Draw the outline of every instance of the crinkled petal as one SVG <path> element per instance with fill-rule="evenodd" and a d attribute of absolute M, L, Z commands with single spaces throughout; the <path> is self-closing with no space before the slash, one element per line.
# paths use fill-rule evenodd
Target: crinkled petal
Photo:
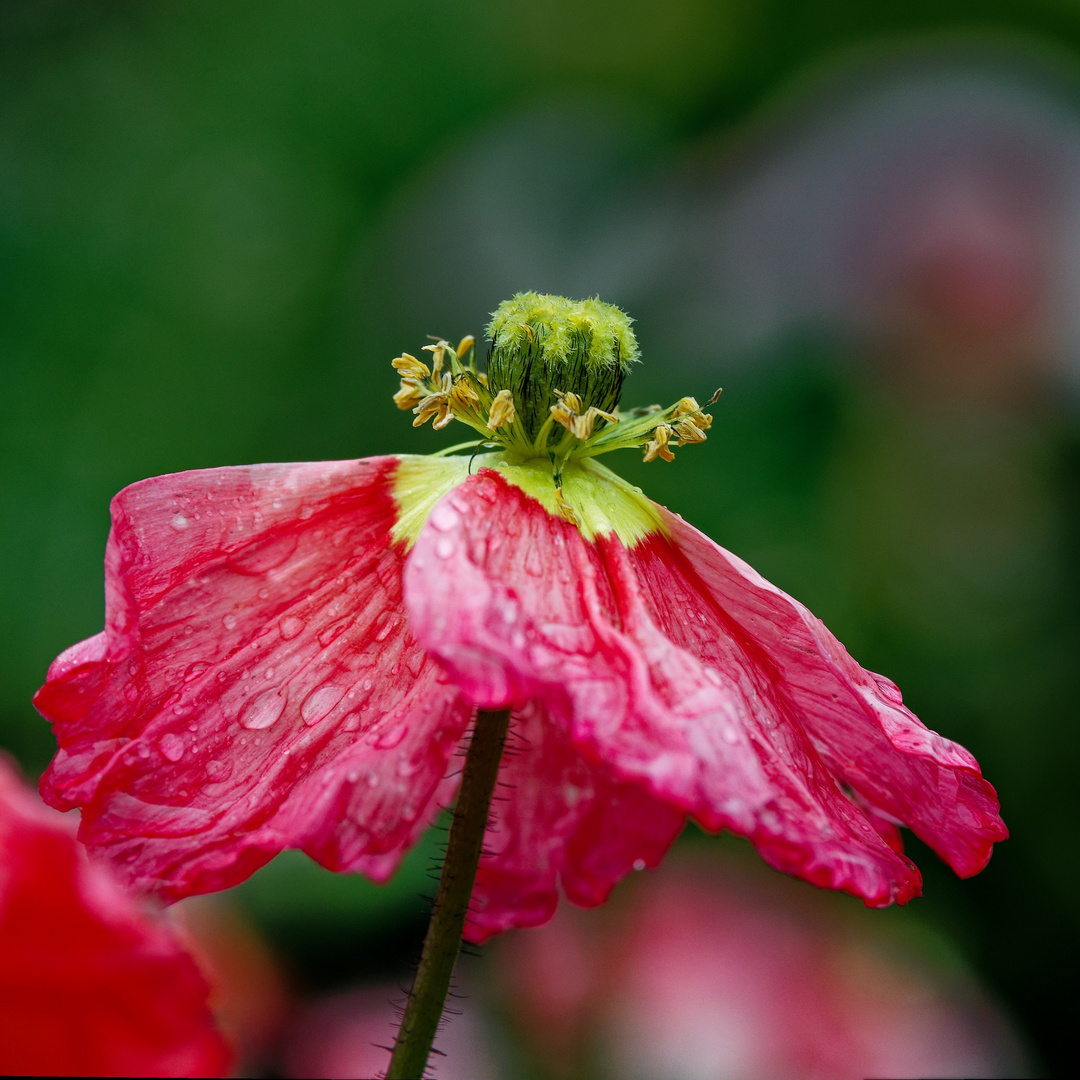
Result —
<path fill-rule="evenodd" d="M 75 823 L 46 808 L 0 758 L 0 1074 L 9 1075 L 217 1076 L 227 1072 L 232 1054 L 216 1028 L 208 1005 L 209 987 L 170 925 L 142 908 L 102 867 L 90 864 L 75 837 Z"/>
<path fill-rule="evenodd" d="M 692 815 L 709 830 L 725 827 L 750 838 L 770 864 L 823 886 L 850 891 L 873 905 L 906 900 L 921 887 L 917 868 L 882 839 L 879 831 L 842 787 L 847 777 L 834 773 L 816 734 L 820 721 L 806 713 L 814 704 L 797 688 L 812 669 L 819 680 L 816 708 L 857 696 L 850 678 L 840 678 L 823 654 L 825 638 L 786 644 L 741 622 L 751 613 L 726 608 L 678 547 L 686 527 L 670 517 L 670 537 L 657 531 L 627 548 L 612 532 L 590 541 L 495 472 L 487 469 L 444 497 L 435 507 L 406 567 L 406 601 L 416 633 L 472 700 L 487 708 L 539 699 L 586 757 L 629 782 L 644 783 L 657 799 Z M 934 812 L 947 820 L 957 784 L 945 779 L 915 796 L 935 802 Z M 782 606 L 803 611 L 776 589 L 762 585 Z M 957 813 L 950 826 L 960 835 L 972 827 Z M 938 764 L 939 774 L 958 767 L 947 757 Z M 863 745 L 851 740 L 851 753 L 859 753 Z M 908 752 L 889 743 L 888 753 Z"/>
<path fill-rule="evenodd" d="M 994 788 L 983 778 L 975 758 L 963 747 L 927 728 L 902 702 L 900 691 L 890 680 L 861 668 L 818 618 L 747 565 L 674 514 L 663 511 L 671 536 L 671 545 L 640 553 L 642 560 L 651 559 L 661 577 L 677 556 L 680 560 L 679 574 L 703 607 L 731 627 L 730 640 L 740 642 L 744 653 L 767 655 L 777 671 L 784 702 L 801 721 L 817 751 L 830 770 L 852 788 L 876 818 L 877 827 L 889 834 L 889 821 L 905 824 L 964 877 L 979 872 L 989 860 L 993 844 L 1007 837 Z M 706 658 L 717 665 L 727 662 L 728 650 L 713 649 Z M 677 626 L 673 608 L 669 606 L 667 625 Z"/>
<path fill-rule="evenodd" d="M 492 823 L 485 837 L 485 855 L 478 870 L 466 936 L 476 943 L 510 927 L 534 926 L 545 922 L 556 911 L 558 883 L 571 901 L 587 908 L 604 903 L 615 884 L 631 870 L 656 867 L 685 823 L 684 813 L 654 798 L 642 784 L 625 781 L 603 766 L 588 762 L 574 747 L 568 727 L 536 700 L 515 711 L 492 808 Z"/>
<path fill-rule="evenodd" d="M 135 484 L 116 496 L 106 558 L 106 625 L 104 631 L 57 658 L 34 702 L 53 725 L 61 749 L 41 784 L 46 799 L 58 808 L 83 807 L 82 840 L 110 856 L 130 881 L 169 898 L 232 886 L 285 847 L 300 847 L 331 869 L 360 869 L 384 877 L 435 816 L 446 763 L 469 719 L 469 707 L 411 635 L 402 613 L 401 572 L 404 549 L 390 537 L 397 513 L 392 486 L 398 458 L 226 468 L 163 476 Z"/>

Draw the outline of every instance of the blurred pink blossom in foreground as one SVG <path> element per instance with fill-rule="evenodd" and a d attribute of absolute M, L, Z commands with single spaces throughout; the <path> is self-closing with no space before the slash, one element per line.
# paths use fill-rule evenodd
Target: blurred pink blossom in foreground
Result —
<path fill-rule="evenodd" d="M 819 896 L 767 872 L 755 873 L 733 861 L 719 866 L 672 857 L 662 874 L 641 881 L 605 919 L 563 907 L 548 926 L 506 939 L 497 953 L 502 995 L 543 1075 L 695 1080 L 845 1080 L 850 1077 L 983 1076 L 1024 1075 L 1024 1055 L 1007 1022 L 966 976 L 933 968 L 904 948 L 903 955 Z"/>
<path fill-rule="evenodd" d="M 162 919 L 143 909 L 101 866 L 90 864 L 75 837 L 76 822 L 45 807 L 0 757 L 0 1074 L 214 1076 L 228 1071 L 232 1054 L 216 1028 L 207 1003 L 209 987 L 174 930 Z"/>

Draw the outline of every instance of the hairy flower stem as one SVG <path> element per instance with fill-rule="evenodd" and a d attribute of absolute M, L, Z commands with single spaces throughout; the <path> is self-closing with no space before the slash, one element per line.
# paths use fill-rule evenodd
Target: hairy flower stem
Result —
<path fill-rule="evenodd" d="M 488 821 L 488 817 L 510 719 L 511 709 L 477 712 L 449 835 L 447 851 L 419 964 L 386 1076 L 387 1080 L 414 1080 L 423 1076 L 445 1002 L 458 953 Z"/>

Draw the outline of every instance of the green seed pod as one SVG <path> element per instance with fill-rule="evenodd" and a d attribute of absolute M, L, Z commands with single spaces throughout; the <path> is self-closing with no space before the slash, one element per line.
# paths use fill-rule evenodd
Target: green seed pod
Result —
<path fill-rule="evenodd" d="M 518 294 L 498 306 L 486 331 L 491 347 L 487 373 L 491 394 L 506 389 L 512 393 L 517 413 L 530 440 L 535 440 L 557 400 L 555 390 L 578 395 L 584 410 L 591 406 L 609 413 L 617 408 L 625 375 L 640 354 L 629 317 L 618 308 L 595 299 L 577 300 L 530 292 Z M 554 444 L 563 434 L 560 428 L 548 440 Z"/>

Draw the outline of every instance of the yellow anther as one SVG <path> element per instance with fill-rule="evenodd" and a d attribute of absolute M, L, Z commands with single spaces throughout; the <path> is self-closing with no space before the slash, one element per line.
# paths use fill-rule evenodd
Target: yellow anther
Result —
<path fill-rule="evenodd" d="M 556 390 L 555 395 L 568 410 L 575 414 L 581 414 L 583 407 L 582 399 L 575 393 Z"/>
<path fill-rule="evenodd" d="M 516 416 L 516 410 L 512 394 L 509 389 L 502 389 L 495 397 L 490 408 L 487 424 L 492 431 L 506 424 L 512 424 Z"/>
<path fill-rule="evenodd" d="M 645 445 L 643 458 L 644 462 L 651 462 L 659 456 L 666 461 L 674 461 L 674 453 L 667 447 L 673 430 L 667 423 L 661 423 L 654 430 L 652 440 Z"/>
<path fill-rule="evenodd" d="M 571 392 L 565 392 L 556 389 L 554 392 L 558 402 L 549 409 L 554 420 L 565 428 L 573 433 L 574 422 L 580 418 L 582 403 L 579 396 Z"/>
<path fill-rule="evenodd" d="M 486 373 L 480 373 L 476 376 L 481 386 L 487 388 L 489 384 L 488 377 Z"/>
<path fill-rule="evenodd" d="M 404 353 L 400 356 L 392 360 L 392 366 L 405 377 L 424 380 L 430 377 L 431 373 L 427 366 L 416 357 L 408 353 Z"/>
<path fill-rule="evenodd" d="M 573 419 L 570 428 L 571 432 L 580 440 L 584 442 L 591 437 L 596 420 L 602 418 L 612 424 L 620 422 L 618 416 L 592 406 L 581 416 Z"/>
<path fill-rule="evenodd" d="M 392 398 L 399 409 L 406 410 L 411 409 L 426 396 L 426 392 L 415 379 L 403 379 L 399 390 Z"/>
<path fill-rule="evenodd" d="M 422 347 L 422 351 L 430 351 L 433 355 L 433 359 L 432 372 L 433 376 L 438 377 L 441 371 L 445 353 L 453 351 L 448 341 L 444 339 Z"/>
<path fill-rule="evenodd" d="M 702 442 L 706 440 L 705 433 L 692 417 L 683 417 L 675 422 L 674 428 L 679 440 L 679 445 Z"/>
<path fill-rule="evenodd" d="M 683 397 L 675 404 L 672 414 L 675 417 L 687 415 L 700 412 L 700 407 L 695 398 L 691 397 Z"/>
<path fill-rule="evenodd" d="M 457 347 L 456 354 L 459 359 L 462 359 L 475 344 L 475 337 L 472 335 L 467 335 L 462 338 Z"/>
<path fill-rule="evenodd" d="M 448 425 L 454 419 L 451 404 L 451 396 L 453 388 L 453 382 L 450 373 L 445 373 L 442 378 L 440 391 L 429 394 L 421 400 L 413 410 L 418 415 L 413 423 L 414 427 L 422 426 L 430 418 L 434 417 L 433 428 L 440 430 Z"/>
<path fill-rule="evenodd" d="M 573 507 L 565 500 L 561 487 L 556 487 L 556 505 L 561 517 L 572 525 L 579 526 L 580 524 L 578 516 Z"/>
<path fill-rule="evenodd" d="M 452 403 L 464 409 L 472 408 L 479 403 L 479 397 L 466 376 L 461 376 L 454 383 L 449 393 Z"/>

